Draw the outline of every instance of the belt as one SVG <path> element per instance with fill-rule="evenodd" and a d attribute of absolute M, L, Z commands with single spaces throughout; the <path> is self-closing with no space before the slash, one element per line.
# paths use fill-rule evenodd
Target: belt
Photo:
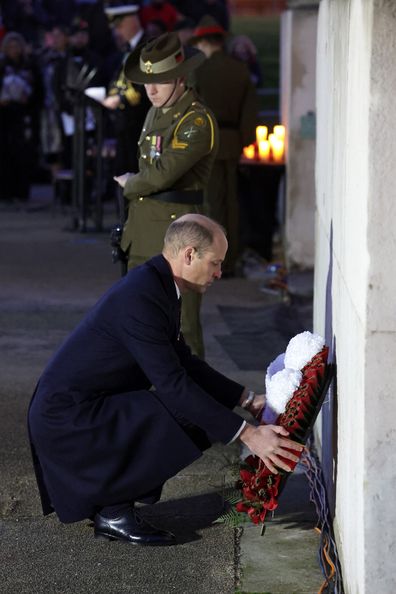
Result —
<path fill-rule="evenodd" d="M 149 195 L 147 198 L 166 202 L 170 202 L 184 204 L 192 204 L 197 205 L 203 204 L 203 190 L 170 190 Z"/>

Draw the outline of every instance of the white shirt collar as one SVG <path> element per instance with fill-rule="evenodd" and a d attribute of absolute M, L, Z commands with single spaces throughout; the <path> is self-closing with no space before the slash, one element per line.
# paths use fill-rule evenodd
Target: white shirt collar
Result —
<path fill-rule="evenodd" d="M 135 48 L 139 42 L 144 33 L 143 29 L 140 29 L 129 41 L 129 43 L 131 50 L 135 49 Z"/>
<path fill-rule="evenodd" d="M 177 298 L 180 299 L 181 295 L 180 289 L 179 288 L 176 282 L 174 280 L 175 288 L 176 288 Z"/>

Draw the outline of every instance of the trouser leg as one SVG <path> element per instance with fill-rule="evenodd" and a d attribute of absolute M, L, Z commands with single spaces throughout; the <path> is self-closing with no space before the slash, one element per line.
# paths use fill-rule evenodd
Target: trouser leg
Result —
<path fill-rule="evenodd" d="M 222 267 L 224 273 L 234 274 L 235 266 L 239 251 L 239 209 L 237 185 L 237 161 L 231 159 L 215 161 L 205 192 L 205 214 L 220 223 L 226 229 L 228 244 L 228 250 Z"/>
<path fill-rule="evenodd" d="M 109 519 L 114 519 L 118 518 L 122 516 L 135 505 L 133 502 L 124 502 L 122 503 L 116 504 L 109 506 L 105 506 L 101 508 L 99 512 L 102 517 Z"/>

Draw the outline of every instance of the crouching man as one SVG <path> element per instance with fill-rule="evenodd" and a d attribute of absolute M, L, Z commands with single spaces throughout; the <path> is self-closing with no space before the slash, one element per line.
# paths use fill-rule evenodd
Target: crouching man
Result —
<path fill-rule="evenodd" d="M 172 223 L 166 232 L 163 253 L 135 268 L 108 290 L 57 351 L 42 374 L 30 405 L 28 418 L 33 457 L 44 515 L 55 511 L 62 522 L 68 523 L 93 518 L 95 536 L 144 545 L 168 545 L 176 543 L 174 534 L 153 527 L 140 518 L 134 508 L 134 502 L 154 503 L 159 500 L 163 483 L 195 460 L 215 441 L 227 443 L 239 438 L 275 472 L 277 467 L 290 470 L 281 457 L 297 462 L 297 457 L 286 448 L 301 452 L 302 446 L 288 439 L 286 430 L 278 426 L 252 426 L 232 410 L 238 404 L 248 407 L 253 414 L 258 414 L 264 405 L 264 395 L 254 395 L 241 385 L 227 378 L 191 353 L 180 331 L 181 296 L 188 291 L 203 293 L 221 274 L 221 266 L 227 250 L 227 241 L 221 226 L 203 215 L 187 214 Z"/>

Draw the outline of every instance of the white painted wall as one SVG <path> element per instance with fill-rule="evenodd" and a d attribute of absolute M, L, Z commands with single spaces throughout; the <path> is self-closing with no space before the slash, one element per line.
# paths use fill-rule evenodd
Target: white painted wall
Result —
<path fill-rule="evenodd" d="M 396 484 L 396 417 L 394 392 L 396 384 L 396 216 L 396 3 L 392 0 L 322 0 L 319 12 L 317 64 L 317 140 L 316 183 L 317 201 L 315 279 L 315 331 L 334 336 L 337 368 L 338 414 L 336 509 L 334 524 L 342 566 L 345 591 L 349 594 L 390 594 L 396 591 L 396 574 L 394 570 L 394 556 L 396 545 L 396 516 L 393 503 Z M 329 436 L 322 434 L 323 448 L 329 447 Z M 330 290 L 326 292 L 326 285 L 330 279 Z"/>
<path fill-rule="evenodd" d="M 286 125 L 287 137 L 286 165 L 287 169 L 285 221 L 284 239 L 286 256 L 288 266 L 312 267 L 314 262 L 315 196 L 314 171 L 315 163 L 315 138 L 305 138 L 302 129 L 302 118 L 312 111 L 315 116 L 315 82 L 316 60 L 315 52 L 317 25 L 317 10 L 293 10 L 284 11 L 281 21 L 281 103 L 282 122 Z"/>

